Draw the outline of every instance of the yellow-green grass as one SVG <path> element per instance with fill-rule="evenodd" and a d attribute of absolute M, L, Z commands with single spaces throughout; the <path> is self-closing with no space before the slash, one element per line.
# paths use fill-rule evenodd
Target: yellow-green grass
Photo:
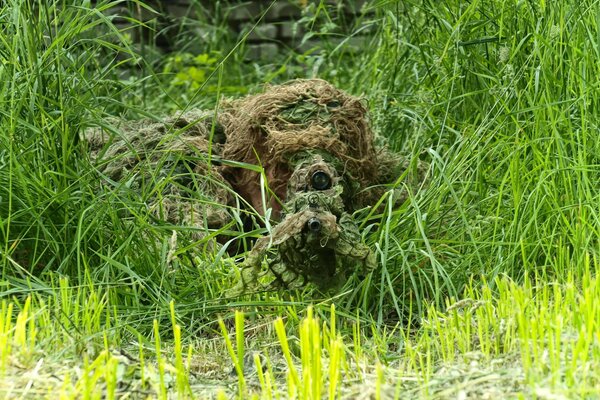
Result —
<path fill-rule="evenodd" d="M 470 284 L 459 299 L 447 299 L 445 309 L 429 305 L 418 325 L 380 329 L 350 317 L 336 315 L 334 305 L 321 304 L 310 307 L 299 316 L 292 309 L 275 318 L 245 318 L 243 311 L 235 311 L 233 320 L 220 320 L 213 337 L 200 338 L 184 332 L 177 320 L 177 306 L 171 303 L 171 322 L 166 322 L 170 340 L 162 340 L 158 323 L 155 319 L 152 337 L 142 338 L 121 325 L 109 302 L 110 294 L 91 286 L 71 287 L 66 279 L 61 279 L 56 295 L 32 294 L 23 302 L 2 300 L 0 317 L 0 378 L 2 395 L 14 398 L 117 398 L 123 396 L 159 398 L 213 398 L 219 396 L 242 398 L 262 398 L 335 399 L 369 395 L 373 398 L 457 398 L 592 398 L 600 396 L 600 285 L 596 276 L 599 261 L 587 259 L 581 279 L 569 278 L 562 283 L 526 279 L 521 285 L 505 277 L 496 278 L 493 289 L 487 284 Z"/>

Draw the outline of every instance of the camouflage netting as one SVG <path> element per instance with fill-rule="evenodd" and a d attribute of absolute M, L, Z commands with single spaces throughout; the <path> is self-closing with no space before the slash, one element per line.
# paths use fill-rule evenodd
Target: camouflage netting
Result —
<path fill-rule="evenodd" d="M 364 242 L 352 215 L 357 209 L 375 204 L 387 188 L 385 184 L 393 183 L 408 166 L 406 162 L 383 146 L 378 146 L 368 121 L 366 108 L 361 100 L 335 88 L 325 80 L 294 80 L 279 86 L 270 86 L 262 93 L 235 100 L 224 100 L 217 116 L 213 112 L 191 111 L 158 122 L 147 120 L 128 122 L 108 121 L 115 128 L 112 135 L 101 129 L 90 130 L 86 135 L 91 148 L 91 155 L 101 172 L 110 180 L 133 180 L 138 187 L 162 184 L 151 202 L 160 215 L 172 223 L 218 229 L 232 220 L 225 207 L 236 203 L 231 189 L 258 212 L 273 207 L 273 216 L 280 221 L 268 236 L 259 239 L 240 267 L 239 280 L 231 295 L 269 287 L 298 287 L 311 282 L 322 288 L 336 287 L 352 273 L 370 271 L 375 265 L 375 255 Z M 261 187 L 261 175 L 254 170 L 233 165 L 225 161 L 262 165 L 270 191 Z M 423 169 L 417 169 L 417 181 L 422 179 Z M 223 161 L 223 165 L 208 161 L 215 158 Z"/>

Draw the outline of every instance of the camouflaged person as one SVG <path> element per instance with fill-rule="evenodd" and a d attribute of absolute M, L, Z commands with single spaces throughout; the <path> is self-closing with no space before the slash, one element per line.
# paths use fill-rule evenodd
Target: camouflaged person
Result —
<path fill-rule="evenodd" d="M 228 294 L 237 295 L 266 289 L 293 288 L 314 284 L 322 289 L 339 287 L 352 273 L 364 274 L 376 266 L 375 254 L 365 243 L 352 216 L 356 210 L 374 205 L 401 175 L 414 184 L 423 181 L 425 168 L 408 168 L 407 162 L 377 142 L 369 124 L 366 108 L 361 99 L 348 95 L 322 79 L 292 81 L 282 85 L 266 87 L 265 92 L 234 100 L 223 100 L 217 116 L 214 112 L 192 111 L 159 122 L 147 120 L 121 123 L 118 136 L 99 129 L 88 132 L 87 138 L 99 169 L 109 184 L 124 180 L 128 188 L 151 186 L 148 206 L 157 218 L 180 225 L 191 226 L 200 238 L 230 223 L 232 219 L 227 209 L 237 204 L 246 204 L 256 212 L 274 218 L 268 235 L 258 239 L 241 264 L 236 274 L 238 282 Z M 262 166 L 260 174 L 253 168 L 242 168 L 243 163 Z M 397 189 L 395 199 L 404 201 L 406 192 Z M 214 158 L 223 160 L 223 165 L 215 165 Z"/>
<path fill-rule="evenodd" d="M 353 273 L 365 274 L 376 266 L 375 255 L 365 243 L 352 216 L 355 211 L 375 204 L 396 180 L 407 170 L 406 179 L 419 183 L 424 177 L 425 168 L 408 169 L 408 162 L 383 146 L 378 146 L 368 120 L 366 107 L 361 99 L 348 95 L 322 79 L 292 81 L 282 85 L 268 87 L 263 93 L 230 102 L 224 107 L 226 140 L 223 149 L 223 158 L 263 166 L 264 176 L 247 169 L 224 167 L 223 175 L 236 191 L 241 194 L 259 211 L 269 207 L 282 219 L 267 236 L 259 239 L 240 266 L 239 282 L 229 295 L 276 287 L 293 288 L 312 283 L 322 289 L 338 287 Z M 394 198 L 398 201 L 406 200 L 406 191 L 395 190 Z M 265 176 L 270 189 L 266 192 L 263 186 Z M 264 205 L 265 193 L 272 193 Z"/>

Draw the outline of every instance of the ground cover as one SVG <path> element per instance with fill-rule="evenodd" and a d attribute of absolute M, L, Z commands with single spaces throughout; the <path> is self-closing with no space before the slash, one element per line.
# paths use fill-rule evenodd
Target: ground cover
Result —
<path fill-rule="evenodd" d="M 207 54 L 154 59 L 138 49 L 129 32 L 118 31 L 103 11 L 111 5 L 60 1 L 34 5 L 24 0 L 10 0 L 0 7 L 0 234 L 0 392 L 7 398 L 395 398 L 594 398 L 600 396 L 599 295 L 597 271 L 600 266 L 600 140 L 598 136 L 599 5 L 594 1 L 518 2 L 496 0 L 483 2 L 375 1 L 356 24 L 356 32 L 372 29 L 365 48 L 353 51 L 342 42 L 329 47 L 327 39 L 335 35 L 335 22 L 308 33 L 323 40 L 323 48 L 285 56 L 282 62 L 247 63 L 243 58 L 244 38 L 207 44 Z M 107 180 L 94 164 L 80 135 L 86 128 L 106 126 L 109 118 L 139 119 L 164 116 L 177 109 L 216 108 L 222 95 L 256 91 L 265 82 L 279 83 L 294 77 L 319 77 L 367 100 L 372 126 L 393 149 L 412 160 L 428 162 L 428 185 L 409 192 L 407 201 L 395 207 L 389 190 L 381 197 L 381 208 L 355 212 L 365 240 L 377 253 L 377 268 L 363 280 L 352 279 L 332 298 L 312 289 L 226 297 L 234 282 L 232 271 L 250 246 L 250 239 L 266 233 L 259 223 L 250 233 L 239 222 L 213 233 L 237 240 L 238 251 L 233 255 L 198 238 L 186 227 L 158 221 L 146 205 L 151 192 L 130 190 L 126 183 Z M 206 70 L 201 82 L 182 86 L 178 62 L 190 59 Z M 326 4 L 307 5 L 302 23 L 314 26 L 329 15 Z"/>

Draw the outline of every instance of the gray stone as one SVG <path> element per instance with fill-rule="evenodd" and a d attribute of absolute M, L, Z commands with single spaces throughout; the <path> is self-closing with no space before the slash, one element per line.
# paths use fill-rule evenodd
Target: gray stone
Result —
<path fill-rule="evenodd" d="M 269 20 L 279 21 L 284 19 L 288 19 L 297 18 L 301 16 L 301 9 L 298 5 L 284 1 L 279 1 L 273 5 L 265 17 Z"/>
<path fill-rule="evenodd" d="M 260 25 L 255 26 L 248 36 L 248 40 L 252 41 L 269 40 L 273 40 L 277 39 L 278 33 L 277 26 L 270 24 L 266 24 Z M 254 25 L 248 24 L 246 26 L 247 29 L 251 29 Z"/>
<path fill-rule="evenodd" d="M 369 31 L 363 30 L 360 36 L 350 38 L 344 43 L 345 37 L 337 35 L 338 39 L 328 36 L 321 38 L 315 37 L 299 46 L 305 36 L 305 32 L 300 24 L 295 27 L 295 23 L 302 15 L 302 2 L 298 0 L 229 0 L 223 2 L 220 8 L 224 13 L 220 18 L 226 18 L 233 33 L 245 32 L 266 12 L 261 22 L 248 36 L 249 45 L 248 54 L 251 59 L 266 58 L 276 55 L 279 49 L 276 43 L 294 48 L 301 52 L 325 48 L 332 49 L 340 45 L 339 51 L 353 51 L 364 48 L 366 39 L 360 37 L 369 35 Z M 173 42 L 178 34 L 194 34 L 189 30 L 194 24 L 184 28 L 183 32 L 177 29 L 167 29 L 166 23 L 181 21 L 184 25 L 187 17 L 201 18 L 200 14 L 214 12 L 214 0 L 147 0 L 143 2 L 157 12 L 152 12 L 134 3 L 125 2 L 106 11 L 107 15 L 113 16 L 113 21 L 122 29 L 135 25 L 127 21 L 128 16 L 137 19 L 152 28 L 148 29 L 137 28 L 131 31 L 135 39 L 146 43 L 153 42 L 156 32 L 162 32 L 163 37 Z M 372 3 L 367 0 L 324 0 L 329 7 L 333 7 L 331 15 L 334 19 L 338 15 L 343 19 L 351 22 L 356 14 L 366 11 L 364 6 Z M 189 51 L 188 47 L 200 51 L 202 35 L 198 35 L 197 43 L 186 45 L 186 51 Z M 317 4 L 323 0 L 307 0 L 307 3 Z M 322 27 L 318 25 L 313 28 L 313 32 L 319 32 Z M 336 30 L 336 34 L 345 34 Z M 370 8 L 369 13 L 374 12 Z"/>
<path fill-rule="evenodd" d="M 271 59 L 275 57 L 279 54 L 279 48 L 276 44 L 272 43 L 263 43 L 259 44 L 250 45 L 246 54 L 246 58 L 253 60 L 267 60 Z"/>
<path fill-rule="evenodd" d="M 278 24 L 279 26 L 279 37 L 283 39 L 289 40 L 290 39 L 299 38 L 303 36 L 304 32 L 303 28 L 300 26 L 295 24 L 294 21 L 285 21 Z"/>
<path fill-rule="evenodd" d="M 262 13 L 263 7 L 255 1 L 251 3 L 245 3 L 239 6 L 236 6 L 229 16 L 229 19 L 237 22 L 240 21 L 257 20 Z"/>

